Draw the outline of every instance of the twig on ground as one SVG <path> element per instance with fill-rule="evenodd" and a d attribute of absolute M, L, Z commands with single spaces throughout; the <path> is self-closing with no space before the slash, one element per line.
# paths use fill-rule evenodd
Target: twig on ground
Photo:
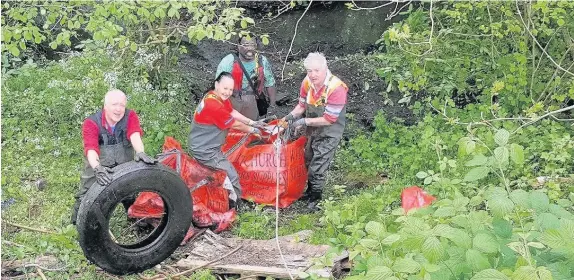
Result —
<path fill-rule="evenodd" d="M 43 274 L 42 269 L 41 270 L 38 266 L 37 268 L 37 272 L 38 274 L 43 280 L 47 280 L 46 276 Z"/>
<path fill-rule="evenodd" d="M 46 230 L 42 229 L 39 229 L 23 225 L 22 225 L 4 220 L 4 222 L 8 225 L 23 229 L 25 229 L 38 232 L 49 234 L 56 234 L 56 232 Z"/>
<path fill-rule="evenodd" d="M 296 38 L 298 26 L 300 22 L 307 12 L 312 4 L 313 0 L 310 0 L 307 7 L 301 16 L 296 23 L 293 37 L 292 38 L 290 46 L 287 53 L 286 54 L 285 60 L 282 68 L 281 75 L 281 81 L 285 80 L 284 79 L 284 72 L 288 57 L 291 52 L 295 38 Z"/>
<path fill-rule="evenodd" d="M 195 268 L 184 271 L 173 275 L 169 275 L 170 278 L 174 278 L 188 274 L 197 270 L 205 267 L 218 262 L 223 259 L 233 254 L 243 247 L 243 245 L 240 245 L 234 249 L 221 257 L 218 258 L 208 262 Z M 166 278 L 158 278 L 162 280 L 168 279 Z"/>
<path fill-rule="evenodd" d="M 26 264 L 25 263 L 24 268 L 33 267 L 39 268 L 45 271 L 64 271 L 67 267 L 67 265 L 64 266 L 59 268 L 47 268 L 38 264 L 34 263 L 29 263 L 31 264 Z"/>

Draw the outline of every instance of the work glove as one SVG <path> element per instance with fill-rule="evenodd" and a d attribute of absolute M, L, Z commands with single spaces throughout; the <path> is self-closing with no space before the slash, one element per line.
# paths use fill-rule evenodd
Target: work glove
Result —
<path fill-rule="evenodd" d="M 111 173 L 115 172 L 111 169 L 112 168 L 101 166 L 103 165 L 99 165 L 94 168 L 93 169 L 95 173 L 96 180 L 100 185 L 105 186 L 106 186 L 111 183 L 112 179 L 112 177 Z"/>
<path fill-rule="evenodd" d="M 295 117 L 290 113 L 283 118 L 286 122 L 291 122 L 295 120 Z"/>
<path fill-rule="evenodd" d="M 151 157 L 144 152 L 140 152 L 135 154 L 135 161 L 138 162 L 138 161 L 142 161 L 147 164 L 156 164 L 158 160 L 154 158 Z"/>
<path fill-rule="evenodd" d="M 249 123 L 250 126 L 257 128 L 263 128 L 268 125 L 265 122 L 261 121 L 255 121 L 251 120 Z"/>
<path fill-rule="evenodd" d="M 252 134 L 258 138 L 260 139 L 262 138 L 261 134 L 262 136 L 261 130 L 255 127 L 251 127 L 250 135 L 251 134 Z"/>
<path fill-rule="evenodd" d="M 305 129 L 306 125 L 305 120 L 305 118 L 301 118 L 301 119 L 289 123 L 289 127 L 292 129 L 295 129 L 300 127 L 301 129 Z"/>

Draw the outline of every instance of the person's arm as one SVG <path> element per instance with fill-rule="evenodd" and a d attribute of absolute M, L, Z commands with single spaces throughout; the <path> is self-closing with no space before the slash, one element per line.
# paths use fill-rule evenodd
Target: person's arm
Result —
<path fill-rule="evenodd" d="M 136 112 L 132 110 L 130 110 L 128 117 L 126 130 L 128 139 L 131 143 L 136 153 L 144 152 L 144 146 L 142 138 L 143 131 L 141 127 L 139 118 Z"/>
<path fill-rule="evenodd" d="M 94 168 L 99 165 L 100 165 L 98 153 L 94 150 L 88 150 L 87 153 L 86 157 L 89 164 L 92 168 Z"/>
<path fill-rule="evenodd" d="M 130 137 L 130 141 L 132 145 L 135 152 L 136 153 L 144 152 L 144 145 L 141 136 L 139 132 L 134 132 L 136 133 L 132 133 Z"/>
<path fill-rule="evenodd" d="M 82 137 L 85 155 L 88 162 L 91 167 L 94 168 L 100 164 L 99 159 L 99 145 L 98 141 L 99 133 L 99 129 L 96 123 L 90 119 L 86 119 L 82 126 Z"/>
<path fill-rule="evenodd" d="M 263 69 L 265 81 L 264 85 L 267 90 L 267 93 L 269 97 L 270 102 L 270 106 L 275 107 L 276 105 L 276 90 L 275 79 L 272 70 L 271 64 L 268 59 L 264 56 L 262 58 Z"/>
<path fill-rule="evenodd" d="M 243 123 L 244 124 L 250 125 L 254 123 L 255 121 L 256 120 L 252 120 L 246 117 L 236 110 L 234 108 L 231 113 L 231 116 L 236 120 Z"/>
<path fill-rule="evenodd" d="M 302 116 L 306 109 L 304 105 L 298 104 L 289 114 L 295 119 L 300 118 L 298 117 Z"/>
<path fill-rule="evenodd" d="M 235 129 L 244 132 L 248 133 L 252 133 L 254 128 L 240 121 L 236 120 L 235 120 L 231 127 L 233 129 Z"/>

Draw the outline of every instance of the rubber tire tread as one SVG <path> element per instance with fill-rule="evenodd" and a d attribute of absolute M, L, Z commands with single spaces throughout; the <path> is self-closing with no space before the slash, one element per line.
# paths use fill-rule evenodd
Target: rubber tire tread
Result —
<path fill-rule="evenodd" d="M 78 212 L 77 227 L 80 245 L 87 259 L 111 274 L 121 275 L 138 273 L 151 268 L 163 261 L 173 253 L 183 240 L 192 222 L 192 200 L 188 188 L 179 175 L 172 169 L 161 164 L 151 165 L 133 161 L 116 166 L 114 169 L 112 182 L 106 187 L 100 185 L 96 182 L 92 185 L 82 201 Z M 121 246 L 113 241 L 109 234 L 108 222 L 115 207 L 125 197 L 141 191 L 152 191 L 160 195 L 164 201 L 164 208 L 167 212 L 162 221 L 164 229 L 160 231 L 156 229 L 155 234 L 160 233 L 155 240 L 145 240 L 133 246 Z"/>

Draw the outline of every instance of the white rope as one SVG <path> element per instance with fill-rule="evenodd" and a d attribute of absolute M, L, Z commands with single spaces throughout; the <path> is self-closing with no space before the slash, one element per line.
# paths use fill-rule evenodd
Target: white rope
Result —
<path fill-rule="evenodd" d="M 279 230 L 278 226 L 279 222 L 279 185 L 280 179 L 279 181 L 280 169 L 280 152 L 283 145 L 280 135 L 280 131 L 277 133 L 277 137 L 274 143 L 275 150 L 276 156 L 275 155 L 276 173 L 276 195 L 275 200 L 276 198 L 275 207 L 275 236 L 276 244 L 284 266 L 287 271 L 289 275 L 291 280 L 294 279 L 288 266 L 281 249 L 279 241 Z M 279 130 L 281 126 L 276 126 Z"/>

